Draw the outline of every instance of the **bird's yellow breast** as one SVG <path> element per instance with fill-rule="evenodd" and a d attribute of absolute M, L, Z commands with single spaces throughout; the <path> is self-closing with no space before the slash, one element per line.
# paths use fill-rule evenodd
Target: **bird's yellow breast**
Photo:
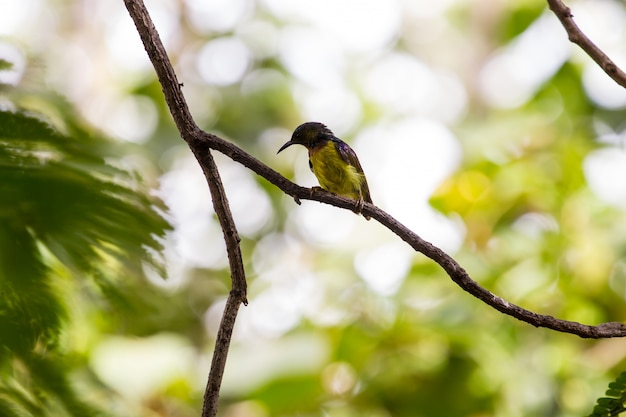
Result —
<path fill-rule="evenodd" d="M 361 188 L 365 178 L 363 174 L 358 172 L 354 166 L 347 163 L 342 159 L 335 145 L 332 141 L 328 141 L 323 146 L 309 150 L 309 157 L 313 172 L 317 178 L 319 183 L 322 188 L 330 192 L 358 200 L 362 198 L 361 192 Z"/>

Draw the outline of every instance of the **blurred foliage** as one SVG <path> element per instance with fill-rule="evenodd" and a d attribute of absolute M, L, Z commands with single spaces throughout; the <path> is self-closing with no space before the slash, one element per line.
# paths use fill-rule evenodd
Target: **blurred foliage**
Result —
<path fill-rule="evenodd" d="M 230 284 L 222 238 L 208 201 L 206 184 L 172 122 L 159 85 L 141 47 L 121 59 L 112 46 L 117 36 L 131 47 L 126 31 L 120 38 L 117 24 L 134 29 L 123 7 L 59 1 L 43 13 L 52 24 L 49 49 L 39 38 L 23 57 L 28 62 L 18 83 L 0 85 L 0 382 L 0 416 L 198 416 L 217 324 Z M 486 99 L 477 80 L 492 55 L 507 48 L 547 13 L 544 3 L 518 0 L 509 2 L 442 2 L 447 11 L 406 9 L 389 41 L 372 49 L 335 52 L 342 39 L 332 32 L 324 50 L 296 49 L 323 81 L 308 80 L 280 49 L 312 27 L 311 16 L 293 17 L 293 11 L 277 12 L 274 1 L 232 2 L 230 12 L 245 3 L 238 22 L 214 21 L 185 2 L 154 2 L 155 14 L 170 19 L 161 27 L 190 107 L 202 128 L 225 137 L 304 186 L 308 175 L 304 154 L 277 159 L 274 154 L 297 124 L 320 113 L 329 118 L 348 142 L 373 126 L 389 127 L 406 120 L 432 119 L 453 133 L 463 154 L 460 162 L 429 196 L 428 205 L 452 224 L 461 244 L 450 252 L 480 284 L 511 302 L 537 312 L 590 324 L 622 320 L 626 314 L 626 206 L 604 201 L 590 185 L 584 165 L 596 151 L 623 147 L 625 108 L 598 105 L 584 86 L 586 60 L 571 56 L 550 73 L 516 107 L 497 106 Z M 250 306 L 241 309 L 225 374 L 220 415 L 225 417 L 310 416 L 348 417 L 549 416 L 573 417 L 588 414 L 599 392 L 625 368 L 623 340 L 590 341 L 531 327 L 490 309 L 460 291 L 434 263 L 411 253 L 397 289 L 384 292 L 368 283 L 357 263 L 395 239 L 375 224 L 335 209 L 323 218 L 324 206 L 305 202 L 299 207 L 262 179 L 216 154 L 240 234 L 250 286 Z M 428 95 L 432 77 L 422 87 L 417 76 L 398 89 L 398 101 L 378 100 L 368 89 L 369 69 L 395 53 L 411 57 L 438 77 L 454 73 L 467 97 L 466 108 L 453 117 L 430 112 L 449 91 Z M 247 47 L 247 65 L 237 79 L 212 82 L 195 59 L 217 40 L 236 40 Z M 408 194 L 431 174 L 418 165 L 418 155 L 399 188 Z M 388 137 L 377 137 L 375 158 L 363 161 L 367 172 L 385 160 Z M 124 136 L 128 123 L 144 133 L 126 141 L 107 140 L 103 136 Z M 427 104 L 411 108 L 413 83 L 421 87 Z M 372 188 L 374 201 L 386 210 L 385 188 L 395 183 Z M 0 55 L 0 76 L 22 67 Z M 174 231 L 163 218 L 166 208 L 149 190 L 160 187 Z M 393 90 L 394 75 L 379 79 L 381 91 Z M 161 260 L 164 256 L 167 280 L 154 279 Z M 41 90 L 43 84 L 60 90 L 71 99 Z M 324 68 L 336 68 L 343 80 L 325 76 Z M 219 74 L 221 59 L 213 59 L 208 67 Z M 417 138 L 436 148 L 435 137 Z M 327 230 L 326 241 L 309 230 Z M 383 283 L 394 274 L 380 271 Z M 338 92 L 348 90 L 349 101 Z"/>
<path fill-rule="evenodd" d="M 7 70 L 11 68 L 12 66 L 11 62 L 7 61 L 3 59 L 0 59 L 0 70 Z"/>
<path fill-rule="evenodd" d="M 617 378 L 617 379 L 609 384 L 609 389 L 605 392 L 606 397 L 599 398 L 593 412 L 588 417 L 607 417 L 616 416 L 626 411 L 624 404 L 626 401 L 626 372 L 622 372 Z"/>
<path fill-rule="evenodd" d="M 171 226 L 162 218 L 163 204 L 147 193 L 139 179 L 129 172 L 106 161 L 110 158 L 120 158 L 113 143 L 86 130 L 77 119 L 70 106 L 56 98 L 60 126 L 54 126 L 44 115 L 17 107 L 0 111 L 0 230 L 0 368 L 5 371 L 0 387 L 3 415 L 72 416 L 105 415 L 86 402 L 68 380 L 75 366 L 70 358 L 63 357 L 67 347 L 63 337 L 74 312 L 67 299 L 68 286 L 79 288 L 94 283 L 100 298 L 114 308 L 132 309 L 138 300 L 130 294 L 131 281 L 141 280 L 147 266 L 157 271 L 162 267 L 155 254 L 161 253 L 164 234 Z M 42 100 L 52 106 L 51 98 L 32 94 L 30 100 Z M 16 103 L 25 99 L 24 95 L 16 96 Z"/>

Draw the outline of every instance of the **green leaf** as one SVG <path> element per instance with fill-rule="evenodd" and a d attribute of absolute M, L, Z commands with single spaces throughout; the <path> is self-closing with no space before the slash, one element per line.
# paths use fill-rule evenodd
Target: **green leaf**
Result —
<path fill-rule="evenodd" d="M 616 381 L 612 382 L 611 382 L 608 387 L 611 389 L 616 390 L 623 390 L 626 385 L 623 384 L 623 383 Z"/>
<path fill-rule="evenodd" d="M 615 383 L 621 384 L 621 386 L 626 387 L 626 372 L 622 372 L 617 378 L 615 381 Z"/>

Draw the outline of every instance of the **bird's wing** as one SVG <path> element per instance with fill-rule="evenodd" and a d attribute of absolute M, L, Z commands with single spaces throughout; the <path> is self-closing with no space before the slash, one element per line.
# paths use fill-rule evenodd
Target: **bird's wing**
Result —
<path fill-rule="evenodd" d="M 356 154 L 352 148 L 348 144 L 337 138 L 333 137 L 333 142 L 335 142 L 338 151 L 341 157 L 346 163 L 355 167 L 358 173 L 362 174 L 363 178 L 361 193 L 364 201 L 372 203 L 367 181 L 365 177 L 364 172 Z"/>
<path fill-rule="evenodd" d="M 355 167 L 359 173 L 363 173 L 363 170 L 358 159 L 356 154 L 352 148 L 346 143 L 342 141 L 337 138 L 333 138 L 333 141 L 341 157 L 346 163 Z"/>

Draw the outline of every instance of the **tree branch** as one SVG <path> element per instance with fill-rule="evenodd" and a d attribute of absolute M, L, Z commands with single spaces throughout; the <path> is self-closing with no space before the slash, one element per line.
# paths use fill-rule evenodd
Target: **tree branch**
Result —
<path fill-rule="evenodd" d="M 232 282 L 232 289 L 228 297 L 216 339 L 215 347 L 203 402 L 202 417 L 215 417 L 217 413 L 219 394 L 232 334 L 238 310 L 241 303 L 248 304 L 246 296 L 247 286 L 242 256 L 239 245 L 240 239 L 229 206 L 220 176 L 212 155 L 209 148 L 195 147 L 192 149 L 205 174 L 211 193 L 213 204 L 223 232 L 226 243 Z"/>
<path fill-rule="evenodd" d="M 192 118 L 173 69 L 142 0 L 124 0 L 139 33 L 161 83 L 167 103 L 182 137 L 186 141 L 201 165 L 211 188 L 217 213 L 216 196 L 227 209 L 226 198 L 221 187 L 215 192 L 213 185 L 217 173 L 209 149 L 217 150 L 261 176 L 296 200 L 313 200 L 349 210 L 354 209 L 354 201 L 343 197 L 323 192 L 313 192 L 309 189 L 295 184 L 235 145 L 213 134 L 201 131 Z M 365 204 L 362 211 L 384 225 L 412 247 L 440 265 L 455 283 L 467 292 L 499 311 L 537 327 L 543 327 L 562 332 L 574 334 L 584 338 L 626 337 L 626 325 L 618 322 L 609 322 L 594 326 L 558 319 L 551 316 L 538 314 L 511 303 L 483 288 L 450 256 L 437 247 L 424 240 L 384 211 L 370 204 Z M 222 327 L 232 329 L 238 307 L 227 303 L 217 340 L 221 355 L 226 356 L 230 334 L 222 333 Z M 229 298 L 234 297 L 237 302 L 245 302 L 245 286 L 242 291 L 240 285 L 245 284 L 242 265 L 240 272 L 232 266 L 239 267 L 242 258 L 235 260 L 229 250 L 233 288 Z M 576 42 L 593 51 L 588 53 L 606 70 L 612 66 L 621 86 L 625 78 L 611 61 L 589 41 L 582 41 L 575 36 Z M 557 0 L 548 0 L 551 6 L 555 5 L 557 14 L 568 30 L 574 24 L 568 10 Z M 224 233 L 229 249 L 233 239 L 238 240 L 232 219 L 225 216 Z M 219 381 L 211 381 L 212 369 L 207 390 L 216 394 L 219 389 Z M 217 361 L 218 349 L 217 344 L 213 362 Z M 222 223 L 222 214 L 218 214 Z"/>
<path fill-rule="evenodd" d="M 511 303 L 492 293 L 475 282 L 469 275 L 454 259 L 439 248 L 426 241 L 384 211 L 373 205 L 365 203 L 362 212 L 375 219 L 385 226 L 416 250 L 434 261 L 442 267 L 454 282 L 467 292 L 499 311 L 537 327 L 543 327 L 562 332 L 574 334 L 584 338 L 601 338 L 622 337 L 626 336 L 626 325 L 619 322 L 608 322 L 595 326 L 587 325 L 576 322 L 558 319 L 551 316 L 538 314 Z M 209 133 L 201 132 L 198 141 L 208 141 L 210 147 L 228 156 L 235 161 L 240 163 L 266 179 L 296 200 L 313 200 L 349 210 L 354 208 L 354 201 L 350 199 L 329 193 L 317 191 L 311 193 L 311 189 L 296 185 L 235 145 Z"/>
<path fill-rule="evenodd" d="M 162 43 L 142 0 L 125 0 L 126 7 L 136 26 L 146 50 L 158 75 L 169 108 L 183 139 L 187 141 L 203 171 L 211 193 L 213 205 L 224 235 L 231 274 L 232 288 L 227 300 L 216 338 L 215 346 L 203 402 L 202 417 L 213 417 L 217 416 L 219 394 L 233 330 L 240 303 L 247 305 L 247 286 L 242 256 L 239 244 L 240 240 L 217 167 L 207 143 L 193 140 L 200 132 L 191 115 L 172 66 Z"/>
<path fill-rule="evenodd" d="M 626 74 L 599 48 L 583 33 L 574 21 L 570 8 L 565 5 L 561 0 L 547 0 L 549 7 L 559 19 L 566 31 L 570 41 L 578 45 L 617 83 L 623 87 L 626 87 Z"/>

